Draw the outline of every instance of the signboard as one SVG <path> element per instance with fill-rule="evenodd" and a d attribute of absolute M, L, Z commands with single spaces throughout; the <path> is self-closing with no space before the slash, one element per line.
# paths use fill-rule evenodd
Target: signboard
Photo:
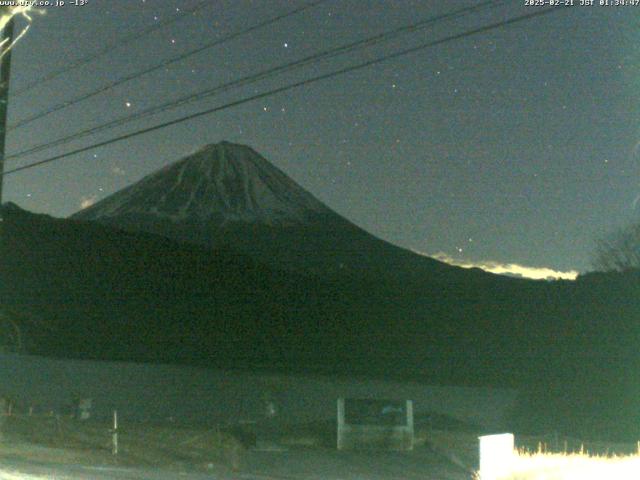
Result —
<path fill-rule="evenodd" d="M 406 401 L 369 399 L 345 399 L 345 422 L 350 425 L 368 425 L 391 426 L 401 426 L 407 424 L 406 405 Z"/>
<path fill-rule="evenodd" d="M 413 422 L 413 405 L 411 400 L 349 399 L 339 398 L 337 404 L 337 446 L 338 450 L 359 448 L 368 449 L 404 450 L 412 450 L 414 433 Z"/>

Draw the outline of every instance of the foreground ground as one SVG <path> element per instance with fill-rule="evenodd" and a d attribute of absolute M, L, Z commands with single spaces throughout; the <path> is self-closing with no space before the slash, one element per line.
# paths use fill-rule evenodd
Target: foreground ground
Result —
<path fill-rule="evenodd" d="M 250 452 L 246 467 L 236 472 L 215 466 L 208 471 L 195 471 L 189 468 L 177 469 L 158 467 L 123 467 L 112 465 L 76 465 L 53 463 L 30 462 L 22 459 L 6 458 L 2 460 L 1 479 L 61 479 L 133 480 L 154 479 L 160 480 L 180 478 L 188 480 L 207 479 L 234 479 L 257 480 L 282 479 L 338 480 L 383 479 L 445 479 L 458 480 L 471 478 L 460 469 L 435 453 L 424 451 L 409 455 L 393 454 L 374 455 L 350 453 L 346 454 L 327 451 L 312 451 L 302 448 L 296 448 L 279 452 Z"/>
<path fill-rule="evenodd" d="M 3 441 L 0 445 L 0 479 L 62 479 L 134 480 L 151 479 L 224 479 L 267 480 L 272 479 L 349 480 L 428 479 L 463 480 L 472 477 L 466 464 L 475 461 L 464 454 L 474 450 L 473 436 L 464 436 L 467 447 L 456 446 L 457 455 L 450 455 L 454 441 L 452 436 L 443 432 L 431 432 L 438 446 L 431 445 L 422 433 L 413 452 L 353 451 L 340 453 L 331 444 L 331 437 L 322 436 L 323 426 L 296 426 L 268 439 L 258 439 L 257 445 L 244 447 L 240 444 L 237 436 L 220 429 L 149 425 L 136 425 L 119 432 L 119 455 L 112 454 L 111 435 L 107 424 L 82 422 L 58 417 L 39 417 L 13 416 L 5 424 Z"/>
<path fill-rule="evenodd" d="M 181 479 L 190 480 L 212 479 L 227 480 L 411 480 L 416 479 L 451 480 L 470 480 L 478 466 L 478 431 L 475 427 L 433 415 L 417 417 L 415 449 L 410 452 L 372 451 L 337 451 L 334 421 L 289 425 L 279 424 L 181 425 L 166 421 L 161 424 L 136 423 L 124 420 L 118 424 L 118 454 L 113 453 L 113 431 L 109 422 L 80 421 L 68 416 L 49 414 L 31 415 L 22 413 L 0 417 L 3 422 L 0 446 L 0 480 L 88 479 L 105 480 Z M 587 442 L 554 434 L 538 437 L 517 436 L 518 455 L 511 468 L 513 479 L 620 478 L 637 478 L 640 444 L 619 444 Z M 587 453 L 604 456 L 599 458 L 590 457 Z M 628 455 L 624 458 L 612 458 L 613 455 Z"/>

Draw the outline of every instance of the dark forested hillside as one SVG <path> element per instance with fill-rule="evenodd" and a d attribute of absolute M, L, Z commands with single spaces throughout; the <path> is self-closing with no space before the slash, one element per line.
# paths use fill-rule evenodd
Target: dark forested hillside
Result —
<path fill-rule="evenodd" d="M 315 276 L 281 271 L 234 252 L 232 247 L 215 250 L 173 242 L 153 235 L 128 233 L 104 226 L 31 214 L 11 206 L 4 210 L 1 257 L 2 306 L 10 311 L 20 312 L 28 350 L 34 353 L 63 357 L 165 362 L 241 368 L 263 368 L 416 379 L 433 383 L 515 386 L 526 392 L 520 417 L 526 428 L 544 427 L 540 419 L 571 429 L 586 424 L 599 428 L 635 409 L 639 392 L 638 331 L 640 282 L 638 274 L 591 274 L 572 282 L 537 282 L 507 278 L 451 267 L 415 275 L 378 277 L 362 272 Z M 636 431 L 635 422 L 617 423 L 623 430 Z"/>

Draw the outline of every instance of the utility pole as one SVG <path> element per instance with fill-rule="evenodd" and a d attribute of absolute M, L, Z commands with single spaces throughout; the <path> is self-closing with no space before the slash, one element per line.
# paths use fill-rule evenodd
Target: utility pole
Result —
<path fill-rule="evenodd" d="M 4 178 L 4 166 L 7 125 L 8 104 L 10 75 L 11 57 L 11 50 L 9 49 L 2 58 L 0 62 L 0 208 L 2 205 L 2 198 Z M 14 20 L 11 18 L 0 34 L 1 45 L 5 48 L 9 48 L 13 40 L 14 28 Z M 0 15 L 9 15 L 9 7 L 4 6 L 0 10 Z M 0 221 L 2 221 L 1 212 L 0 213 Z"/>
<path fill-rule="evenodd" d="M 0 251 L 4 251 L 4 231 L 2 209 L 2 198 L 4 175 L 5 143 L 7 128 L 8 99 L 9 89 L 11 50 L 9 49 L 0 61 Z M 13 17 L 8 22 L 0 33 L 0 44 L 6 48 L 10 48 L 13 39 L 14 25 Z M 0 16 L 9 15 L 10 11 L 8 6 L 4 6 L 0 8 Z M 7 322 L 13 323 L 9 318 L 3 318 L 4 328 L 8 326 Z M 5 285 L 0 285 L 3 292 Z M 4 314 L 4 309 L 1 309 L 0 314 Z M 19 328 L 16 324 L 17 331 L 19 334 Z"/>

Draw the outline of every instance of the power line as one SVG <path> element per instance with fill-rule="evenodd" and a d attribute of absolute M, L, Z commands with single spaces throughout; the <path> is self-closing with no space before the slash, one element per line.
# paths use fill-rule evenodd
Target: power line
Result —
<path fill-rule="evenodd" d="M 37 120 L 56 112 L 69 107 L 110 90 L 118 86 L 131 81 L 185 59 L 206 50 L 222 44 L 297 14 L 326 2 L 329 0 L 317 0 L 308 4 L 258 23 L 254 25 L 230 34 L 222 38 L 173 57 L 141 71 L 133 73 L 105 85 L 97 89 L 69 100 L 60 103 L 46 110 L 24 118 L 9 126 L 9 131 L 16 129 Z"/>
<path fill-rule="evenodd" d="M 74 140 L 151 116 L 188 103 L 210 97 L 233 88 L 239 87 L 324 60 L 338 56 L 390 40 L 402 34 L 417 31 L 433 24 L 467 15 L 489 7 L 493 7 L 509 1 L 507 0 L 489 0 L 475 6 L 462 8 L 448 13 L 430 17 L 409 25 L 404 26 L 354 42 L 319 52 L 298 60 L 267 69 L 235 80 L 158 105 L 136 113 L 41 144 L 33 146 L 8 156 L 7 160 L 19 158 L 34 153 L 67 143 Z"/>
<path fill-rule="evenodd" d="M 41 78 L 29 84 L 13 93 L 14 96 L 19 96 L 44 83 L 52 80 L 68 72 L 93 61 L 107 54 L 157 30 L 180 20 L 186 16 L 194 13 L 213 4 L 210 0 L 203 0 L 192 7 L 185 9 L 181 9 L 166 20 L 156 23 L 122 38 L 118 38 L 98 51 L 76 60 L 61 68 L 50 72 Z"/>
<path fill-rule="evenodd" d="M 313 83 L 362 69 L 380 63 L 452 41 L 464 38 L 545 15 L 555 11 L 566 10 L 567 7 L 552 7 L 498 22 L 437 40 L 402 50 L 364 62 L 273 89 L 222 105 L 149 127 L 80 148 L 42 160 L 6 171 L 3 176 L 33 168 L 97 148 L 158 130 L 213 113 L 277 94 Z"/>

